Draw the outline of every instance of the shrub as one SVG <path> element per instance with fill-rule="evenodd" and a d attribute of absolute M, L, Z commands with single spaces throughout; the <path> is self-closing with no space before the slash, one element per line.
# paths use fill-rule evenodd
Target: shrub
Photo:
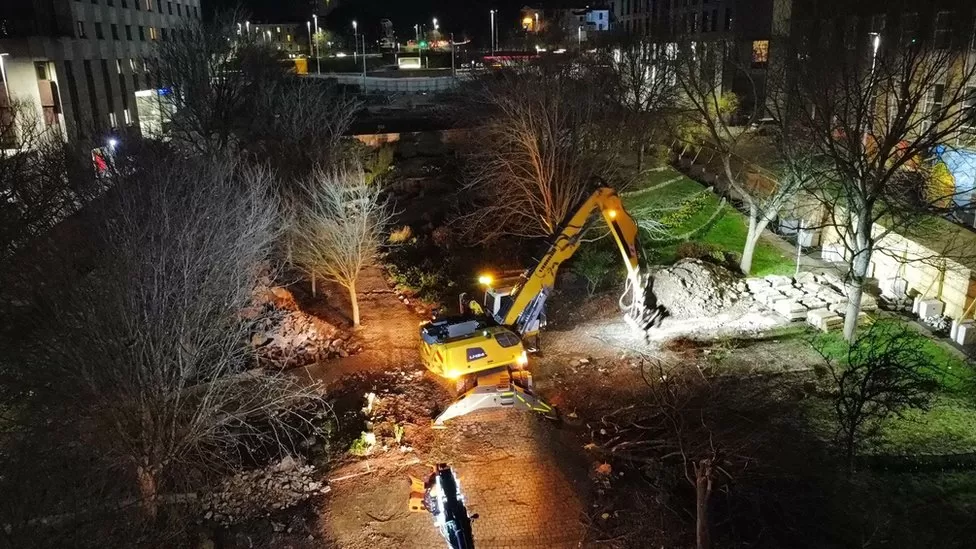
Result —
<path fill-rule="evenodd" d="M 601 283 L 605 280 L 613 262 L 613 254 L 605 249 L 597 247 L 584 247 L 578 251 L 574 260 L 572 268 L 573 272 L 582 277 L 587 281 L 587 292 L 588 296 L 592 296 Z"/>
<path fill-rule="evenodd" d="M 391 232 L 388 238 L 388 242 L 391 244 L 402 244 L 407 242 L 414 236 L 411 228 L 408 224 L 402 227 Z"/>

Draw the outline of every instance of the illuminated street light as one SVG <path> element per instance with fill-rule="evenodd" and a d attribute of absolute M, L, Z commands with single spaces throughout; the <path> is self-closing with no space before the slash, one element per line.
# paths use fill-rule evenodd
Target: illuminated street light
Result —
<path fill-rule="evenodd" d="M 311 29 L 311 21 L 307 21 L 306 24 L 307 24 L 307 28 L 309 40 L 309 58 L 311 58 L 313 54 L 312 50 L 313 44 L 312 34 Z"/>
<path fill-rule="evenodd" d="M 490 10 L 491 32 L 491 54 L 494 55 L 496 46 L 495 41 L 495 17 L 496 9 Z"/>
<path fill-rule="evenodd" d="M 438 20 L 435 16 L 432 21 L 433 23 L 433 27 L 435 31 L 439 30 L 439 25 Z"/>
<path fill-rule="evenodd" d="M 358 24 L 356 20 L 352 20 L 352 26 L 354 30 L 354 61 L 355 63 L 359 45 L 358 36 Z M 365 45 L 363 55 L 365 56 Z"/>
<path fill-rule="evenodd" d="M 107 142 L 108 146 L 111 151 L 115 150 L 118 144 L 118 140 L 114 138 L 110 138 Z"/>
<path fill-rule="evenodd" d="M 320 60 L 321 56 L 320 48 L 318 44 L 316 43 L 315 51 L 316 57 L 317 74 L 321 74 Z M 315 35 L 316 39 L 318 38 L 319 29 L 318 25 L 317 14 L 313 14 L 313 18 Z"/>
<path fill-rule="evenodd" d="M 11 55 L 8 53 L 0 53 L 0 77 L 2 80 L 7 98 L 8 105 L 10 103 L 11 97 L 6 75 L 6 71 L 5 66 L 4 57 Z"/>

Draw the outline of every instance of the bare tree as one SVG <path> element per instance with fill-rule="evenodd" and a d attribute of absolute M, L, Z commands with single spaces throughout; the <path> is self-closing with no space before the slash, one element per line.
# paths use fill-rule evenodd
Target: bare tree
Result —
<path fill-rule="evenodd" d="M 621 133 L 612 122 L 601 81 L 581 63 L 550 64 L 544 63 L 490 75 L 481 81 L 473 97 L 474 109 L 488 112 L 472 144 L 469 158 L 473 171 L 467 187 L 478 198 L 472 211 L 462 219 L 477 239 L 484 241 L 502 235 L 529 237 L 545 237 L 557 232 L 560 224 L 593 188 L 596 175 L 610 182 L 617 170 L 615 159 L 618 153 Z"/>
<path fill-rule="evenodd" d="M 29 241 L 38 237 L 104 191 L 104 185 L 93 177 L 90 171 L 76 170 L 79 161 L 73 150 L 67 146 L 55 127 L 44 124 L 35 104 L 25 101 L 15 101 L 0 111 L 0 140 L 7 140 L 0 147 L 0 260 L 6 260 Z"/>
<path fill-rule="evenodd" d="M 362 269 L 376 261 L 380 245 L 384 242 L 383 233 L 391 218 L 391 213 L 377 185 L 367 185 L 362 168 L 337 168 L 330 172 L 320 171 L 305 180 L 292 204 L 289 224 L 292 260 L 313 277 L 319 276 L 336 282 L 348 291 L 352 310 L 352 322 L 357 328 L 360 324 L 360 314 L 356 289 L 357 280 Z"/>
<path fill-rule="evenodd" d="M 274 88 L 287 74 L 273 51 L 253 40 L 249 34 L 241 33 L 234 12 L 217 15 L 213 22 L 191 20 L 172 34 L 172 39 L 157 44 L 157 59 L 150 68 L 150 76 L 169 88 L 171 93 L 158 97 L 166 126 L 165 133 L 192 151 L 212 156 L 232 150 L 237 146 L 242 133 L 251 127 L 256 115 L 260 115 L 254 105 L 268 89 Z"/>
<path fill-rule="evenodd" d="M 649 41 L 643 38 L 635 39 L 627 37 L 610 52 L 604 62 L 609 74 L 609 90 L 612 98 L 621 108 L 627 135 L 632 136 L 637 155 L 637 172 L 643 171 L 646 155 L 648 147 L 663 146 L 669 126 L 668 117 L 672 115 L 677 100 L 677 87 L 673 72 L 673 65 L 668 58 L 668 45 Z"/>
<path fill-rule="evenodd" d="M 854 471 L 857 448 L 864 440 L 875 437 L 886 420 L 893 416 L 900 417 L 906 409 L 927 409 L 938 386 L 936 379 L 942 365 L 934 364 L 924 350 L 925 337 L 906 326 L 889 322 L 878 322 L 858 337 L 848 348 L 843 358 L 831 356 L 823 341 L 816 347 L 824 358 L 825 367 L 820 371 L 830 382 L 833 407 L 838 426 L 838 437 L 842 443 L 849 472 Z"/>
<path fill-rule="evenodd" d="M 798 110 L 807 136 L 802 144 L 824 159 L 827 165 L 821 175 L 827 182 L 816 195 L 828 211 L 826 225 L 837 232 L 851 262 L 847 278 L 849 304 L 845 316 L 844 335 L 849 342 L 854 340 L 861 300 L 873 254 L 881 250 L 881 244 L 887 235 L 909 231 L 931 216 L 939 216 L 969 205 L 956 189 L 948 189 L 949 197 L 929 186 L 927 164 L 939 147 L 952 147 L 964 126 L 972 121 L 972 84 L 976 66 L 968 58 L 969 51 L 935 47 L 924 42 L 887 45 L 878 35 L 867 52 L 810 55 L 798 46 L 790 93 L 805 107 Z"/>
<path fill-rule="evenodd" d="M 249 125 L 242 139 L 242 146 L 257 162 L 266 163 L 274 169 L 279 180 L 292 181 L 307 176 L 318 166 L 326 166 L 336 162 L 343 153 L 343 139 L 352 122 L 359 105 L 358 101 L 351 97 L 342 95 L 335 86 L 316 79 L 300 79 L 294 78 L 271 82 L 261 87 L 255 97 Z"/>
<path fill-rule="evenodd" d="M 680 89 L 679 100 L 684 115 L 675 126 L 677 137 L 694 148 L 705 148 L 707 157 L 717 157 L 724 177 L 736 195 L 744 204 L 749 222 L 746 239 L 743 245 L 740 267 L 743 273 L 750 274 L 755 250 L 764 230 L 786 204 L 815 178 L 806 151 L 797 147 L 794 140 L 796 125 L 788 116 L 793 110 L 791 105 L 785 104 L 774 110 L 778 116 L 771 140 L 758 135 L 758 122 L 767 112 L 758 100 L 745 109 L 735 94 L 725 89 L 721 74 L 723 54 L 720 44 L 686 43 L 676 47 L 670 61 L 675 65 L 673 72 Z M 770 185 L 758 185 L 749 175 L 762 177 Z M 770 94 L 771 98 L 789 99 L 787 94 Z M 758 91 L 749 77 L 753 95 Z M 770 169 L 774 164 L 781 169 L 776 172 Z"/>
<path fill-rule="evenodd" d="M 176 488 L 199 487 L 209 474 L 259 457 L 263 451 L 280 454 L 297 448 L 296 429 L 303 425 L 303 408 L 324 405 L 318 387 L 284 374 L 255 370 L 247 323 L 237 313 L 248 304 L 259 272 L 277 235 L 278 210 L 269 190 L 270 174 L 266 171 L 169 155 L 141 159 L 116 174 L 113 204 L 104 223 L 102 252 L 91 274 L 39 297 L 27 322 L 28 336 L 4 341 L 0 372 L 17 393 L 18 420 L 30 424 L 30 437 L 47 441 L 49 453 L 74 457 L 71 462 L 85 466 L 83 487 L 111 477 L 122 497 L 135 495 L 147 519 L 156 517 L 160 493 Z M 56 472 L 39 470 L 37 480 Z"/>

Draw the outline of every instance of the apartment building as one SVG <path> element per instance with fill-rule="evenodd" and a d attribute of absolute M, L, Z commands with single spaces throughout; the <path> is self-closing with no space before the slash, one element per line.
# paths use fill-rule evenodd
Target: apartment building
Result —
<path fill-rule="evenodd" d="M 146 131 L 139 123 L 144 117 L 146 124 L 158 124 L 158 102 L 156 98 L 167 93 L 167 89 L 160 89 L 149 71 L 157 42 L 174 39 L 187 22 L 201 18 L 200 0 L 8 0 L 0 4 L 0 65 L 2 80 L 0 108 L 7 108 L 13 102 L 26 102 L 37 108 L 41 123 L 59 130 L 66 139 L 86 138 L 97 139 L 130 131 Z"/>

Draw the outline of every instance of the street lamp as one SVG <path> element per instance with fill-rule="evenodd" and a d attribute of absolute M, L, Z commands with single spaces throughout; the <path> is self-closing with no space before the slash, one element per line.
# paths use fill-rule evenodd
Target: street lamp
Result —
<path fill-rule="evenodd" d="M 495 53 L 495 17 L 496 9 L 490 10 L 491 32 L 491 54 L 494 55 Z"/>
<path fill-rule="evenodd" d="M 435 31 L 438 31 L 439 30 L 439 26 L 438 21 L 436 17 L 434 17 L 432 23 L 433 21 L 433 27 Z"/>
<path fill-rule="evenodd" d="M 313 54 L 312 51 L 312 44 L 313 44 L 311 28 L 311 21 L 306 21 L 307 29 L 309 40 L 309 58 L 311 58 Z"/>
<path fill-rule="evenodd" d="M 245 28 L 249 39 L 250 35 L 250 22 L 248 21 L 245 22 Z"/>
<path fill-rule="evenodd" d="M 415 34 L 416 40 L 418 43 L 419 45 L 420 39 L 420 35 L 419 24 L 416 24 L 414 25 L 415 29 Z"/>
<path fill-rule="evenodd" d="M 582 26 L 578 26 L 578 48 L 581 49 L 581 48 Z"/>
<path fill-rule="evenodd" d="M 315 49 L 317 70 L 317 74 L 321 74 L 320 65 L 320 48 L 318 44 L 316 44 Z M 313 14 L 315 36 L 317 40 L 319 30 L 317 16 L 317 14 Z"/>
<path fill-rule="evenodd" d="M 352 26 L 354 30 L 354 61 L 355 63 L 358 50 L 359 41 L 358 40 L 358 25 L 356 20 L 352 20 Z M 365 45 L 363 54 L 365 55 Z"/>
<path fill-rule="evenodd" d="M 4 57 L 11 55 L 8 53 L 0 53 L 0 77 L 2 80 L 7 98 L 8 105 L 11 100 L 11 96 L 7 81 Z"/>

